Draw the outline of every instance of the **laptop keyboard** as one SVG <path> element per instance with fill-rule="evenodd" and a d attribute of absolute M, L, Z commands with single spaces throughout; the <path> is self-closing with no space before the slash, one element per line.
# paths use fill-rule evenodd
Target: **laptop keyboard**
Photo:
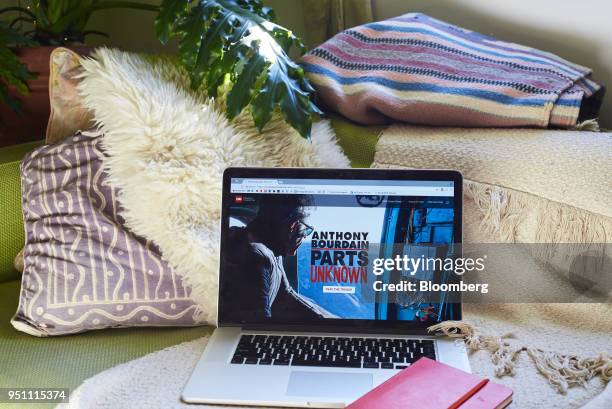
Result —
<path fill-rule="evenodd" d="M 330 367 L 403 369 L 420 358 L 425 357 L 436 360 L 434 344 L 433 340 L 414 339 L 342 337 L 288 336 L 266 335 L 242 335 L 231 360 L 232 364 L 272 365 Z"/>

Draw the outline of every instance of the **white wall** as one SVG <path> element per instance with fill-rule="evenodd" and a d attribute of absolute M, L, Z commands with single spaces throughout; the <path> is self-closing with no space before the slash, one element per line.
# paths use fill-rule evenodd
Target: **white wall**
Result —
<path fill-rule="evenodd" d="M 472 0 L 373 0 L 375 19 L 383 19 L 410 12 L 422 12 L 439 19 L 507 41 L 519 43 L 552 52 L 573 62 L 590 67 L 594 72 L 594 80 L 612 87 L 612 0 L 587 0 L 583 1 L 561 0 L 514 0 L 510 1 Z M 600 116 L 600 125 L 612 129 L 612 89 L 608 89 Z"/>

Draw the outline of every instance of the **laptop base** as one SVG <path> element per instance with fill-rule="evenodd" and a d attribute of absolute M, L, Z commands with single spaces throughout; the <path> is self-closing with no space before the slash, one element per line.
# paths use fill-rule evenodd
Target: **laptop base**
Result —
<path fill-rule="evenodd" d="M 470 372 L 470 366 L 464 346 L 452 339 L 423 336 L 384 334 L 308 333 L 285 332 L 245 331 L 236 327 L 224 327 L 215 330 L 204 352 L 182 394 L 182 399 L 189 403 L 297 407 L 342 408 L 397 373 L 399 369 L 302 366 L 282 365 L 231 364 L 242 335 L 261 335 L 327 337 L 355 337 L 365 339 L 430 340 L 434 342 L 437 360 L 462 370 Z"/>

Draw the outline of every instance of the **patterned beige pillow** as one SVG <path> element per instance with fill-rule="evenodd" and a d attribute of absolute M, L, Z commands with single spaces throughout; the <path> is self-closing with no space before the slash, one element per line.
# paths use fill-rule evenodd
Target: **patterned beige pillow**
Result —
<path fill-rule="evenodd" d="M 48 336 L 75 333 L 98 328 L 135 326 L 190 326 L 199 324 L 200 309 L 190 297 L 191 290 L 162 258 L 155 244 L 124 229 L 117 197 L 118 192 L 109 181 L 102 165 L 104 154 L 100 146 L 102 135 L 96 132 L 83 132 L 54 144 L 38 148 L 27 155 L 21 165 L 23 211 L 26 234 L 26 245 L 24 251 L 24 268 L 19 306 L 11 324 L 17 329 L 36 336 Z"/>
<path fill-rule="evenodd" d="M 77 131 L 91 128 L 94 124 L 94 118 L 93 113 L 83 107 L 77 88 L 79 81 L 78 76 L 81 72 L 81 55 L 74 51 L 66 48 L 58 47 L 53 50 L 50 56 L 49 91 L 50 105 L 50 114 L 46 131 L 45 143 L 50 144 L 72 135 Z M 23 272 L 23 250 L 17 254 L 14 264 L 17 271 Z"/>
<path fill-rule="evenodd" d="M 81 72 L 81 56 L 75 51 L 62 47 L 58 47 L 51 52 L 50 59 L 49 92 L 51 110 L 46 132 L 46 143 L 50 144 L 72 135 L 77 131 L 91 128 L 95 122 L 93 114 L 82 105 L 80 96 L 76 87 L 81 80 L 77 77 Z"/>

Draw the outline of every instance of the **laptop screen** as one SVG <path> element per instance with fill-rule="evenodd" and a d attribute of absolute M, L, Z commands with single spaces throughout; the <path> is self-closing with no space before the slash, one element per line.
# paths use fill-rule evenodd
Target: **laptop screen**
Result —
<path fill-rule="evenodd" d="M 251 323 L 302 324 L 329 321 L 416 323 L 427 326 L 442 320 L 458 319 L 457 309 L 444 298 L 444 293 L 426 298 L 417 291 L 386 291 L 386 284 L 428 279 L 438 282 L 448 281 L 450 273 L 441 267 L 423 265 L 409 275 L 407 271 L 385 268 L 384 260 L 407 256 L 411 258 L 443 258 L 452 253 L 458 237 L 456 180 L 413 180 L 318 178 L 230 177 L 224 205 L 220 307 L 220 322 L 239 324 Z"/>

